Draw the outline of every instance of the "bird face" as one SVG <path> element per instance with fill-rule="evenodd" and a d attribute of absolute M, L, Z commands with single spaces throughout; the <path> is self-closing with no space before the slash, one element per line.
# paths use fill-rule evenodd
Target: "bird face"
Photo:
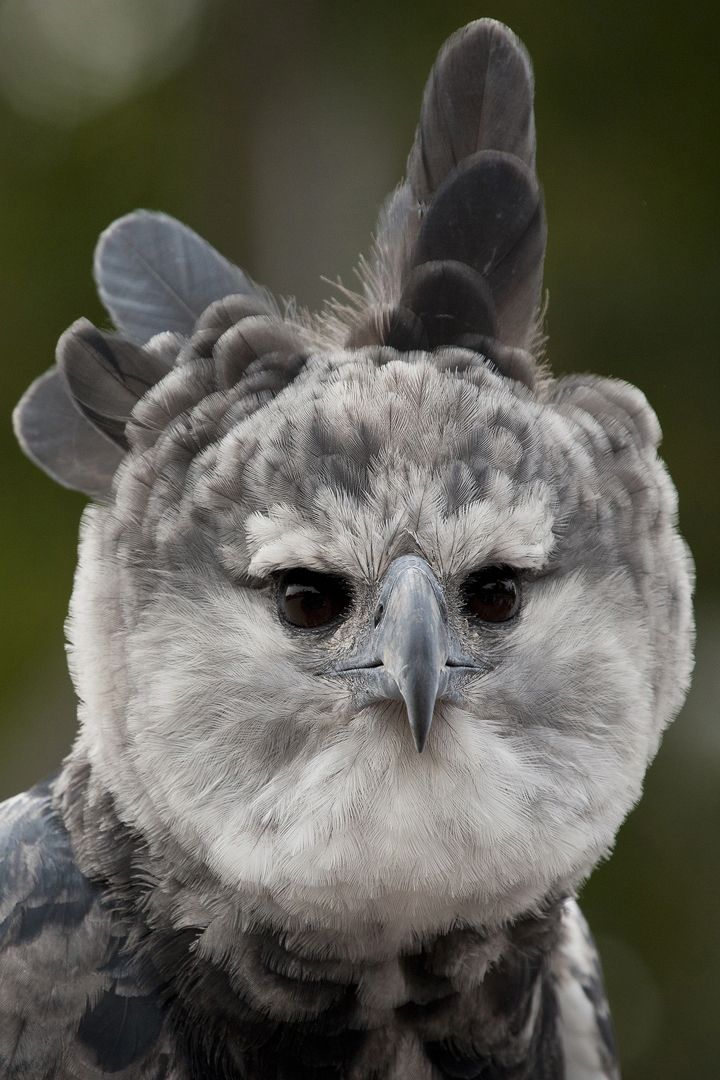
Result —
<path fill-rule="evenodd" d="M 109 681 L 125 695 L 98 755 L 125 815 L 150 819 L 228 887 L 268 893 L 281 906 L 349 925 L 358 917 L 397 921 L 434 929 L 470 909 L 489 923 L 575 885 L 606 850 L 635 798 L 659 733 L 652 679 L 659 650 L 633 540 L 632 453 L 615 472 L 607 453 L 594 447 L 588 423 L 538 401 L 478 360 L 458 372 L 462 352 L 448 353 L 446 371 L 420 354 L 404 359 L 389 348 L 315 357 L 299 385 L 235 426 L 219 410 L 205 449 L 178 468 L 177 433 L 123 466 L 114 510 L 93 510 L 86 531 L 73 615 L 77 684 L 86 709 L 101 715 Z M 110 609 L 116 610 L 111 641 L 91 637 Z M 665 515 L 662 492 L 649 515 Z"/>

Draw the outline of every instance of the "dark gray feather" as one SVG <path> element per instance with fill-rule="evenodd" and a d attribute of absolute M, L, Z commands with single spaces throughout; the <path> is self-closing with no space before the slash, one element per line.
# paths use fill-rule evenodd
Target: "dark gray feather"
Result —
<path fill-rule="evenodd" d="M 432 348 L 458 343 L 460 333 L 495 338 L 504 345 L 523 349 L 532 345 L 541 295 L 546 232 L 541 192 L 535 174 L 535 138 L 532 67 L 525 49 L 512 32 L 492 19 L 481 19 L 453 34 L 441 51 L 426 85 L 417 132 L 407 165 L 407 178 L 381 212 L 375 244 L 375 265 L 368 275 L 370 300 L 392 302 L 432 324 L 424 329 Z M 403 332 L 409 321 L 398 314 L 354 328 L 349 341 L 363 340 L 379 325 L 384 335 L 376 340 L 403 349 L 421 340 L 423 334 Z M 462 263 L 486 281 L 471 286 L 468 277 L 442 272 L 425 272 L 419 293 L 415 268 L 429 261 Z M 388 335 L 393 325 L 401 330 L 391 339 Z"/>
<path fill-rule="evenodd" d="M 118 1073 L 141 1061 L 157 1042 L 162 1032 L 163 1017 L 160 1006 L 155 996 L 130 996 L 119 993 L 113 988 L 107 991 L 94 1003 L 89 1003 L 80 1021 L 78 1029 L 78 1040 L 88 1052 L 94 1065 L 100 1070 L 102 1075 Z"/>
<path fill-rule="evenodd" d="M 158 1080 L 169 1075 L 163 1047 L 163 1016 L 158 998 L 140 987 L 123 952 L 123 929 L 104 904 L 104 886 L 85 877 L 76 862 L 71 839 L 53 803 L 52 783 L 46 782 L 0 806 L 0 1075 L 6 1080 L 115 1075 L 122 1071 L 127 1080 Z"/>
<path fill-rule="evenodd" d="M 497 336 L 503 344 L 522 347 L 526 342 L 540 299 L 546 232 L 541 192 L 534 174 L 516 157 L 502 152 L 485 150 L 467 159 L 453 171 L 437 192 L 422 224 L 415 255 L 418 265 L 430 261 L 452 260 L 469 266 L 486 280 L 497 314 Z M 494 332 L 484 327 L 480 333 Z"/>
<path fill-rule="evenodd" d="M 50 799 L 51 787 L 49 782 L 43 782 L 28 792 L 0 806 L 0 943 L 5 947 L 35 940 L 43 929 L 54 922 L 66 928 L 77 927 L 89 911 L 97 891 L 81 874 L 74 861 L 68 834 L 55 820 Z"/>
<path fill-rule="evenodd" d="M 416 314 L 426 329 L 430 348 L 445 344 L 454 344 L 458 336 L 471 333 L 493 337 L 496 331 L 496 314 L 493 299 L 488 282 L 478 270 L 464 262 L 452 258 L 425 262 L 411 273 L 401 299 L 401 304 Z"/>
<path fill-rule="evenodd" d="M 256 316 L 242 319 L 225 332 L 218 340 L 214 353 L 219 383 L 224 387 L 231 387 L 245 375 L 252 364 L 267 356 L 278 354 L 288 356 L 287 376 L 282 385 L 288 385 L 297 373 L 298 367 L 292 359 L 302 352 L 303 340 L 295 328 L 266 316 Z"/>
<path fill-rule="evenodd" d="M 93 952 L 91 928 L 99 891 L 82 875 L 75 862 L 68 834 L 53 811 L 50 785 L 45 783 L 0 806 L 0 1075 L 10 1080 L 62 1075 L 59 1070 L 64 1043 L 84 1008 L 87 996 L 104 982 L 84 969 Z"/>
<path fill-rule="evenodd" d="M 139 210 L 119 219 L 103 232 L 95 249 L 94 272 L 101 299 L 116 325 L 129 340 L 141 344 L 159 332 L 171 330 L 189 335 L 198 319 L 208 305 L 230 294 L 245 294 L 256 297 L 265 306 L 268 302 L 267 294 L 191 229 L 166 214 Z"/>
<path fill-rule="evenodd" d="M 13 416 L 15 434 L 25 454 L 54 480 L 64 486 L 94 497 L 100 497 L 108 494 L 115 473 L 123 457 L 121 450 L 98 431 L 72 402 L 67 385 L 57 368 L 52 368 L 33 382 L 16 407 Z"/>
<path fill-rule="evenodd" d="M 92 425 L 105 434 L 121 447 L 126 449 L 125 426 L 138 400 L 171 369 L 167 358 L 158 352 L 149 352 L 117 336 L 103 334 L 86 319 L 78 319 L 60 338 L 57 349 L 57 361 L 73 398 Z"/>
<path fill-rule="evenodd" d="M 203 313 L 196 326 L 196 332 L 200 331 L 211 330 L 218 336 L 244 318 L 259 315 L 278 315 L 277 309 L 269 295 L 258 293 L 257 295 L 247 294 L 228 295 L 220 300 L 213 302 Z"/>
<path fill-rule="evenodd" d="M 493 149 L 511 153 L 532 169 L 535 161 L 535 131 L 533 113 L 533 78 L 530 60 L 521 42 L 508 28 L 492 19 L 480 19 L 464 27 L 450 37 L 440 52 L 426 85 L 416 138 L 408 160 L 406 175 L 419 202 L 427 204 L 450 172 L 465 159 L 483 149 Z"/>

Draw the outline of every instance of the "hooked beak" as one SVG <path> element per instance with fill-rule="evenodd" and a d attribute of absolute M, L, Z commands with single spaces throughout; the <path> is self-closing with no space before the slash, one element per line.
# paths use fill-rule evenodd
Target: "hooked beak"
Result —
<path fill-rule="evenodd" d="M 447 608 L 443 589 L 427 563 L 417 556 L 402 556 L 392 563 L 381 586 L 367 650 L 357 655 L 337 669 L 339 673 L 364 677 L 366 700 L 399 699 L 404 701 L 414 742 L 419 753 L 423 751 L 431 726 L 438 699 L 455 697 L 458 675 L 481 674 L 490 670 L 490 665 L 469 657 L 460 651 L 449 630 Z"/>
<path fill-rule="evenodd" d="M 418 752 L 422 752 L 431 726 L 442 671 L 448 656 L 447 617 L 439 587 L 423 566 L 410 563 L 398 572 L 376 610 L 380 631 L 378 645 L 384 667 L 394 680 L 405 704 L 414 741 Z"/>

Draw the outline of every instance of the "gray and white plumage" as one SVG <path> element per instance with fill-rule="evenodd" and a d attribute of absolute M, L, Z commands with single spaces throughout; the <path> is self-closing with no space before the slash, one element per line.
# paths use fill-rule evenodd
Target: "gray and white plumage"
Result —
<path fill-rule="evenodd" d="M 94 273 L 118 333 L 104 333 L 81 319 L 60 339 L 56 368 L 33 384 L 16 411 L 16 431 L 25 451 L 56 480 L 95 497 L 84 517 L 69 627 L 70 663 L 80 705 L 80 734 L 58 777 L 0 808 L 0 1062 L 7 1077 L 209 1080 L 316 1078 L 611 1080 L 619 1075 L 597 956 L 574 897 L 641 793 L 644 773 L 685 694 L 692 660 L 691 561 L 677 532 L 675 491 L 657 455 L 658 423 L 641 392 L 623 382 L 589 376 L 555 379 L 537 357 L 545 221 L 535 166 L 532 73 L 525 50 L 506 27 L 481 19 L 448 40 L 431 75 L 405 180 L 381 213 L 372 257 L 362 264 L 363 293 L 315 318 L 279 303 L 185 227 L 162 215 L 137 212 L 110 226 L 98 245 Z M 337 617 L 305 630 L 280 616 L 289 571 L 342 590 Z M 468 590 L 490 567 L 507 574 L 520 609 L 497 621 L 472 614 Z"/>

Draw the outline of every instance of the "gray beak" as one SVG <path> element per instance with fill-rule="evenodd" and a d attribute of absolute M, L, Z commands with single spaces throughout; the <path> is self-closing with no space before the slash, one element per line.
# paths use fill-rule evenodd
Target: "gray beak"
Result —
<path fill-rule="evenodd" d="M 448 657 L 448 637 L 447 616 L 443 594 L 429 567 L 417 559 L 401 567 L 395 564 L 396 573 L 385 583 L 376 612 L 378 635 L 377 645 L 380 657 L 387 672 L 393 678 L 407 709 L 409 723 L 417 750 L 422 753 L 431 725 L 440 684 L 441 673 Z"/>
<path fill-rule="evenodd" d="M 442 587 L 425 560 L 415 556 L 402 556 L 392 563 L 381 586 L 367 649 L 353 657 L 338 669 L 339 674 L 353 675 L 360 679 L 365 700 L 398 699 L 404 701 L 414 742 L 419 753 L 423 751 L 431 726 L 436 703 L 439 699 L 457 697 L 457 682 L 461 675 L 486 673 L 491 666 L 461 653 L 449 631 L 447 607 Z"/>

